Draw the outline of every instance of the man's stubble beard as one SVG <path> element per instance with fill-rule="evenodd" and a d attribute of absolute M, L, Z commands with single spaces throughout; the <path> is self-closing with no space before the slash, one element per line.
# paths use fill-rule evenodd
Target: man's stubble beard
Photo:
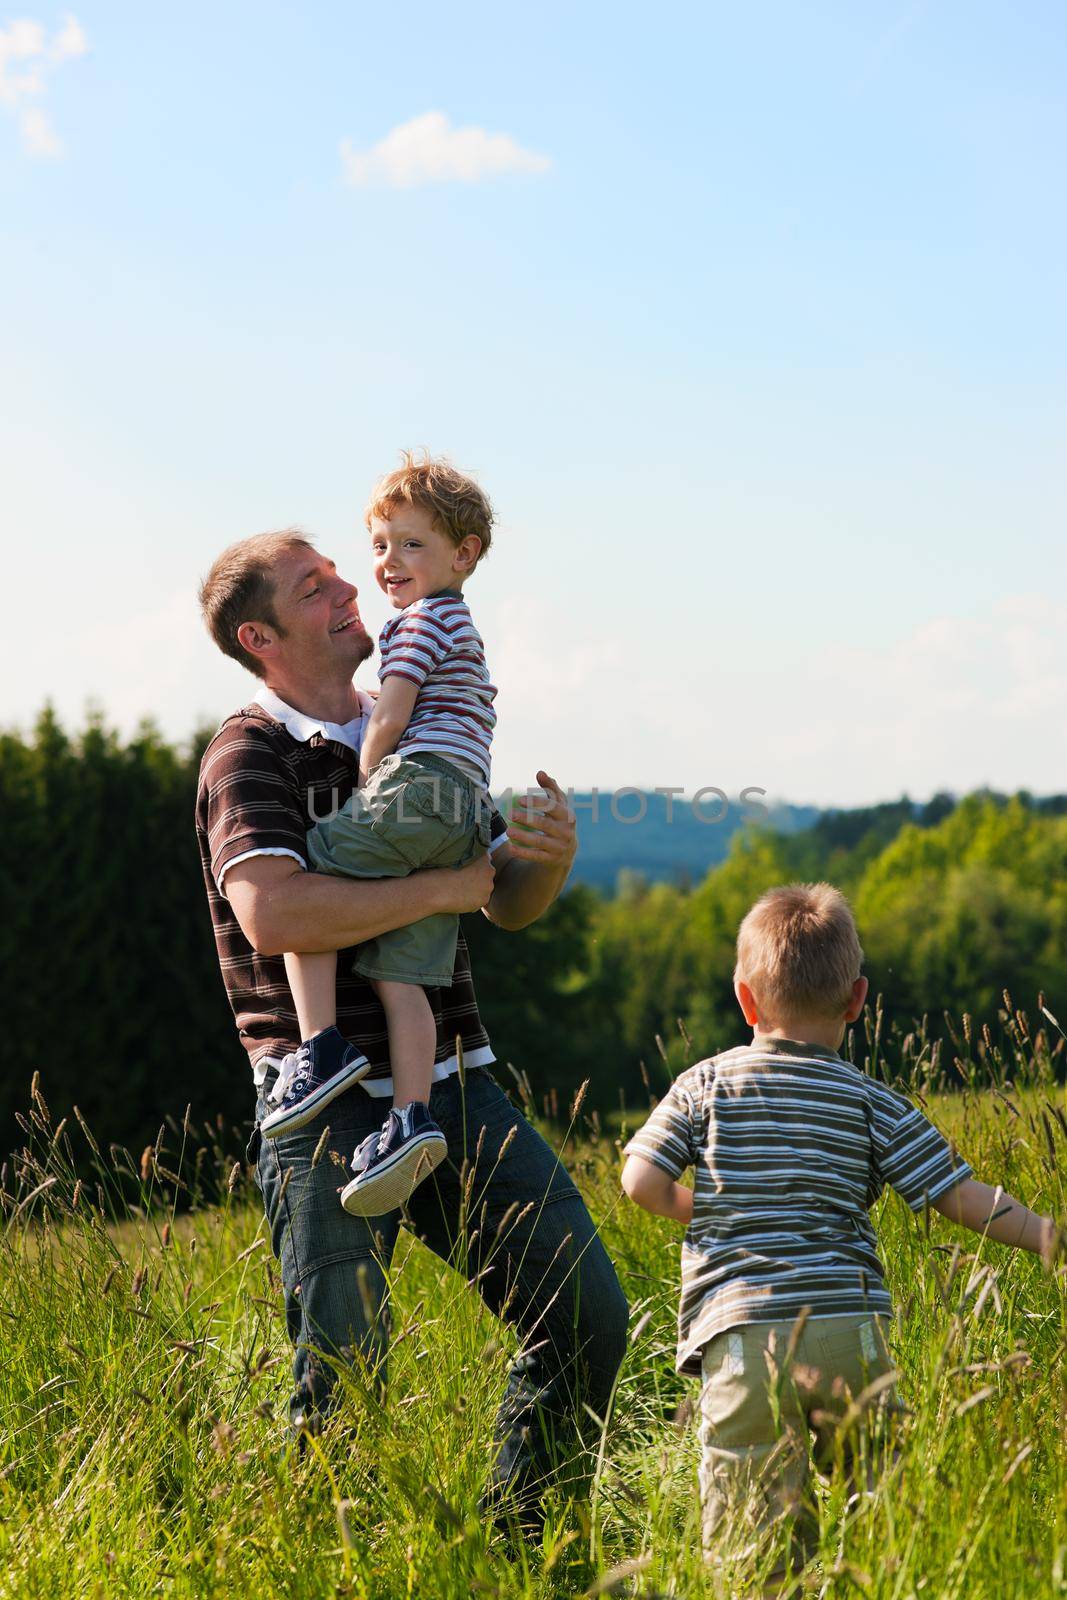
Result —
<path fill-rule="evenodd" d="M 373 656 L 375 652 L 375 645 L 374 641 L 364 628 L 363 633 L 363 643 L 359 652 L 358 658 L 354 660 L 352 667 L 352 677 L 354 678 L 359 671 Z"/>

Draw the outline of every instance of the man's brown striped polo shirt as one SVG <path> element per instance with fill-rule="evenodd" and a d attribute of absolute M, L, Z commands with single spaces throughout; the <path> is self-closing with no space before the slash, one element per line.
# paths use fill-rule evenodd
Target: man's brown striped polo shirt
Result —
<path fill-rule="evenodd" d="M 300 1043 L 297 1019 L 281 956 L 261 956 L 247 941 L 219 885 L 227 868 L 240 858 L 259 853 L 288 854 L 306 864 L 306 834 L 311 825 L 350 799 L 358 771 L 358 757 L 349 747 L 318 734 L 302 741 L 255 703 L 227 718 L 207 748 L 202 759 L 196 807 L 197 836 L 223 979 L 241 1038 L 260 1081 L 268 1059 L 278 1060 Z M 494 1058 L 478 1012 L 466 944 L 460 930 L 452 987 L 427 990 L 438 1024 L 437 1075 L 455 1063 L 457 1035 L 470 1065 L 486 1064 Z M 338 962 L 337 999 L 338 1028 L 370 1058 L 373 1068 L 363 1084 L 372 1093 L 390 1092 L 388 1037 L 384 1014 L 371 986 L 351 972 L 350 952 L 341 951 Z M 504 831 L 503 820 L 495 812 L 492 821 L 494 838 Z"/>

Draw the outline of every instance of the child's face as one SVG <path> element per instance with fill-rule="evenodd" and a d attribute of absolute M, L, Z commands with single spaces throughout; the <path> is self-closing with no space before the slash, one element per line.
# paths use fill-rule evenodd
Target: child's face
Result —
<path fill-rule="evenodd" d="M 460 587 L 471 568 L 470 551 L 456 544 L 434 525 L 432 514 L 425 507 L 400 505 L 390 518 L 371 518 L 370 533 L 376 581 L 397 609 L 406 608 L 416 601 L 443 589 Z"/>

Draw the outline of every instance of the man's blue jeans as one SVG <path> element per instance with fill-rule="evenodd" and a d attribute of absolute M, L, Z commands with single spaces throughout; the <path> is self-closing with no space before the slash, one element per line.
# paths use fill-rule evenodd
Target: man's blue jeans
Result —
<path fill-rule="evenodd" d="M 488 1307 L 517 1331 L 520 1343 L 498 1415 L 490 1495 L 514 1495 L 528 1503 L 540 1488 L 563 1475 L 577 1441 L 585 1404 L 603 1418 L 625 1347 L 628 1308 L 615 1272 L 582 1199 L 559 1159 L 483 1068 L 434 1084 L 429 1109 L 448 1139 L 448 1157 L 415 1191 L 408 1205 L 411 1229 L 440 1257 L 462 1263 Z M 336 1367 L 358 1353 L 383 1378 L 389 1328 L 385 1273 L 398 1237 L 400 1214 L 365 1220 L 343 1212 L 338 1195 L 356 1145 L 379 1126 L 390 1102 L 372 1098 L 357 1087 L 337 1099 L 307 1127 L 273 1141 L 254 1136 L 249 1146 L 282 1274 L 287 1324 L 295 1350 L 291 1419 L 296 1428 L 330 1410 Z M 316 1164 L 315 1151 L 327 1126 L 330 1134 Z M 257 1112 L 261 1119 L 271 1076 L 261 1092 Z"/>

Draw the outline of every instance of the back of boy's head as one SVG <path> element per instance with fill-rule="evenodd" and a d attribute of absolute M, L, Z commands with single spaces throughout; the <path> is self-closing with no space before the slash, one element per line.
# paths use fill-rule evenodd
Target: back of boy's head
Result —
<path fill-rule="evenodd" d="M 751 990 L 764 1020 L 768 1019 L 840 1017 L 848 1005 L 862 965 L 863 953 L 851 908 L 843 895 L 828 883 L 784 885 L 767 891 L 745 916 L 738 933 L 735 981 L 743 981 Z"/>
<path fill-rule="evenodd" d="M 365 512 L 365 521 L 368 529 L 372 518 L 389 519 L 402 505 L 418 506 L 430 512 L 436 525 L 457 546 L 469 535 L 477 536 L 481 544 L 479 561 L 490 548 L 494 515 L 488 497 L 474 479 L 462 473 L 445 458 L 434 458 L 427 453 L 420 456 L 405 450 L 401 467 L 382 478 L 374 488 Z"/>

